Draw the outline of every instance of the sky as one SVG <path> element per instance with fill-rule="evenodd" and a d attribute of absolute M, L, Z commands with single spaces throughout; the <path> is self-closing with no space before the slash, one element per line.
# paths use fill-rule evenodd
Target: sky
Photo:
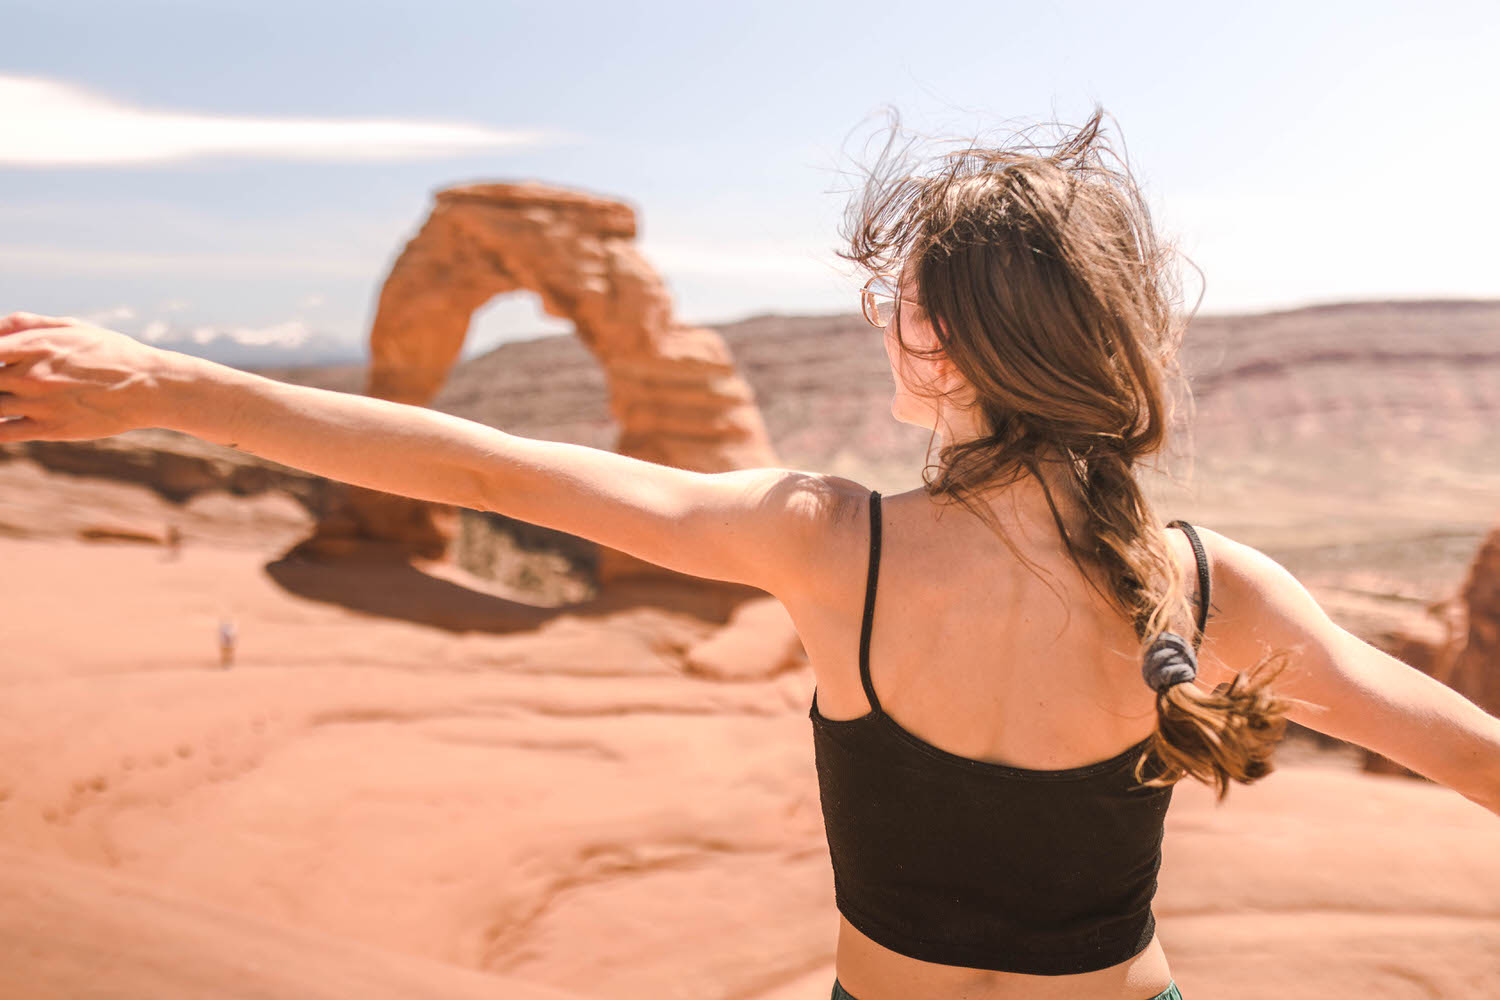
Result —
<path fill-rule="evenodd" d="M 1203 314 L 1262 311 L 1353 299 L 1500 298 L 1499 76 L 1500 8 L 1493 3 L 1004 3 L 692 3 L 320 2 L 0 0 L 0 310 L 79 316 L 136 336 L 299 346 L 327 340 L 359 350 L 389 267 L 431 210 L 433 191 L 462 182 L 537 180 L 622 199 L 638 211 L 641 249 L 665 280 L 682 321 L 713 324 L 765 313 L 853 313 L 862 276 L 833 255 L 845 202 L 895 110 L 903 126 L 934 137 L 964 137 L 1041 119 L 1080 123 L 1098 103 L 1111 115 L 1159 228 L 1196 264 L 1183 281 Z M 521 291 L 495 299 L 474 316 L 466 358 L 508 340 L 571 329 Z"/>

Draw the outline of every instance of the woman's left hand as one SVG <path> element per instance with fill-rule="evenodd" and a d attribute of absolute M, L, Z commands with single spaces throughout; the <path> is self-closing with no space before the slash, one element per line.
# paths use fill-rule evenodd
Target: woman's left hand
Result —
<path fill-rule="evenodd" d="M 27 313 L 13 313 L 0 319 L 0 443 L 29 440 L 55 441 L 103 438 L 141 427 L 153 426 L 150 408 L 160 374 L 165 373 L 170 353 L 143 343 L 124 334 L 85 323 L 74 317 L 53 317 Z"/>

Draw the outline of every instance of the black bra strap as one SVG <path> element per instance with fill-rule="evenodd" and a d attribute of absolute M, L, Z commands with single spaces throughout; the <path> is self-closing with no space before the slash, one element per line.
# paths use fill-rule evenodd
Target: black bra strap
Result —
<path fill-rule="evenodd" d="M 1193 549 L 1198 571 L 1198 596 L 1197 633 L 1193 642 L 1195 652 L 1201 643 L 1206 628 L 1210 599 L 1210 569 L 1206 551 L 1196 531 L 1188 522 L 1179 519 L 1169 522 L 1167 526 L 1181 528 L 1187 536 Z"/>
<path fill-rule="evenodd" d="M 869 502 L 870 520 L 870 542 L 867 583 L 859 651 L 859 665 L 863 687 L 873 713 L 880 713 L 880 706 L 875 694 L 869 671 L 868 654 L 875 602 L 880 555 L 881 527 L 880 494 L 872 489 Z"/>

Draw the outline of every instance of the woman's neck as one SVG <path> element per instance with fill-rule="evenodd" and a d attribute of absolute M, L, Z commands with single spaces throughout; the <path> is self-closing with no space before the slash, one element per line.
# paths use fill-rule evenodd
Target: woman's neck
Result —
<path fill-rule="evenodd" d="M 1070 535 L 1076 538 L 1088 515 L 1082 504 L 1076 499 L 1066 461 L 1060 451 L 1050 449 L 1035 457 L 1036 467 L 1046 479 L 1046 485 L 1023 463 L 1006 475 L 1013 479 L 1004 486 L 985 488 L 979 502 L 986 506 L 1001 525 L 1015 525 L 1025 537 L 1035 540 L 1057 539 L 1057 521 L 1052 508 L 1054 504 Z M 945 504 L 951 502 L 948 498 L 942 498 L 937 502 Z"/>

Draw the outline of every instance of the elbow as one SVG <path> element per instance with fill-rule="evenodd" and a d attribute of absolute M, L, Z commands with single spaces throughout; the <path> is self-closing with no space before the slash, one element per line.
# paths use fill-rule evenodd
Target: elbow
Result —
<path fill-rule="evenodd" d="M 470 486 L 467 495 L 471 500 L 463 506 L 473 510 L 483 512 L 494 512 L 495 508 L 493 504 L 493 484 L 490 477 L 483 469 L 472 470 Z"/>
<path fill-rule="evenodd" d="M 1500 816 L 1500 718 L 1484 713 L 1483 725 L 1479 729 L 1479 738 L 1466 748 L 1455 770 L 1463 779 L 1452 786 L 1464 796 Z"/>
<path fill-rule="evenodd" d="M 1460 790 L 1460 794 L 1498 816 L 1500 816 L 1500 786 L 1496 786 L 1493 782 L 1489 786 L 1478 791 L 1468 791 Z"/>
<path fill-rule="evenodd" d="M 1500 718 L 1493 718 L 1495 732 L 1489 755 L 1488 780 L 1485 786 L 1487 790 L 1486 797 L 1478 801 L 1496 815 L 1500 815 Z"/>

